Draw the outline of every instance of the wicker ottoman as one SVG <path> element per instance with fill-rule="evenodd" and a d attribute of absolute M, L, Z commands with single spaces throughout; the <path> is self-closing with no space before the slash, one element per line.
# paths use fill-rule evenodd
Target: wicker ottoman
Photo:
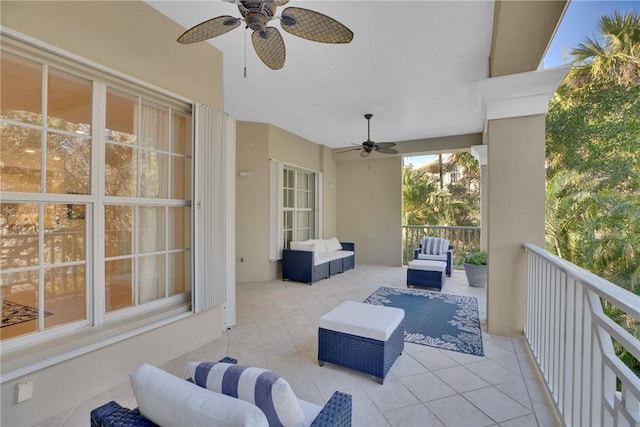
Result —
<path fill-rule="evenodd" d="M 407 279 L 406 283 L 408 287 L 412 285 L 415 286 L 433 288 L 440 290 L 443 288 L 445 281 L 447 264 L 445 262 L 425 260 L 414 260 L 409 263 L 407 274 Z"/>
<path fill-rule="evenodd" d="M 359 371 L 376 377 L 377 381 L 382 384 L 387 373 L 404 348 L 404 310 L 392 307 L 378 306 L 350 301 L 346 301 L 323 316 L 319 321 L 318 344 L 318 360 L 321 367 L 327 362 Z"/>

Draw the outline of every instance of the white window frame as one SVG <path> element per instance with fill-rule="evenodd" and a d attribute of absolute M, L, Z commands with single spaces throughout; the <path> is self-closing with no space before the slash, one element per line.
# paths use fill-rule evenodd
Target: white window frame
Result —
<path fill-rule="evenodd" d="M 315 231 L 314 236 L 309 236 L 310 240 L 319 238 L 323 235 L 322 224 L 322 182 L 323 176 L 322 172 L 272 159 L 270 161 L 270 261 L 273 262 L 282 259 L 282 250 L 285 249 L 284 234 L 284 214 L 285 210 L 284 203 L 284 169 L 291 170 L 298 172 L 309 173 L 315 175 L 315 205 L 313 209 L 315 213 L 314 223 Z M 295 225 L 297 221 L 295 213 L 301 209 L 293 209 L 294 241 L 296 240 L 296 229 Z M 294 198 L 297 199 L 298 187 L 294 191 Z M 298 176 L 296 172 L 296 180 Z"/>
<path fill-rule="evenodd" d="M 92 112 L 91 157 L 91 194 L 70 196 L 47 193 L 44 187 L 37 193 L 3 193 L 3 202 L 30 203 L 69 203 L 86 203 L 86 264 L 85 272 L 87 315 L 84 319 L 44 331 L 41 324 L 38 332 L 2 341 L 2 353 L 66 336 L 80 330 L 100 326 L 108 322 L 116 322 L 182 304 L 191 297 L 193 290 L 193 262 L 195 247 L 190 246 L 191 283 L 187 284 L 188 296 L 181 294 L 105 314 L 105 303 L 104 272 L 104 234 L 99 230 L 104 230 L 104 207 L 112 198 L 105 196 L 104 162 L 105 138 L 104 126 L 106 110 L 106 88 L 110 87 L 137 97 L 139 102 L 150 102 L 168 108 L 171 133 L 171 109 L 176 108 L 180 113 L 191 117 L 193 127 L 192 101 L 179 95 L 167 91 L 11 30 L 0 27 L 2 35 L 2 51 L 32 61 L 43 64 L 43 80 L 49 66 L 93 82 Z M 191 242 L 193 237 L 193 180 L 194 168 L 192 159 L 191 170 L 191 194 L 187 196 L 191 199 L 188 204 L 168 198 L 156 199 L 139 197 L 131 198 L 131 203 L 143 205 L 159 203 L 167 208 L 171 206 L 191 206 Z M 194 139 L 192 134 L 191 143 L 191 159 L 194 152 Z M 38 273 L 42 280 L 42 256 Z M 166 323 L 167 319 L 156 321 L 156 325 Z M 43 153 L 41 159 L 43 166 L 46 161 Z M 39 233 L 42 241 L 43 230 L 41 226 Z M 168 254 L 172 252 L 167 247 L 164 252 Z M 40 206 L 40 219 L 44 216 Z M 74 355 L 84 352 L 78 349 Z M 140 230 L 136 229 L 135 240 Z M 108 345 L 108 338 L 102 345 Z M 42 90 L 46 95 L 46 85 Z M 40 291 L 40 301 L 44 297 Z M 188 306 L 184 311 L 190 313 Z M 120 203 L 123 198 L 117 198 Z"/>

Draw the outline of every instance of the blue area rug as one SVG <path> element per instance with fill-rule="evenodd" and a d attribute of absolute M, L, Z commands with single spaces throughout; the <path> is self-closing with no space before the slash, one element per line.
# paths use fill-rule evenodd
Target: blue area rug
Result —
<path fill-rule="evenodd" d="M 405 310 L 405 328 L 404 341 L 408 342 L 471 354 L 480 356 L 484 356 L 478 309 L 477 299 L 473 297 L 460 296 L 412 289 L 381 287 L 366 299 L 365 303 L 401 308 Z"/>

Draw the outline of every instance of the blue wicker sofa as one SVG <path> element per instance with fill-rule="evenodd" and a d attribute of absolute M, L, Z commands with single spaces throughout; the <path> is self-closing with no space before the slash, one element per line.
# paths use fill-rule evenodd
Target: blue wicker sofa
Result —
<path fill-rule="evenodd" d="M 187 367 L 190 378 L 186 381 L 145 363 L 130 375 L 132 387 L 139 407 L 132 410 L 112 401 L 92 410 L 90 416 L 91 427 L 112 427 L 174 425 L 230 425 L 252 427 L 279 425 L 308 425 L 316 427 L 350 427 L 352 415 L 352 395 L 336 391 L 323 407 L 298 399 L 285 379 L 270 371 L 237 365 L 235 359 L 225 358 L 218 362 L 191 362 Z M 220 391 L 213 384 L 224 387 Z M 251 382 L 255 386 L 247 388 Z"/>
<path fill-rule="evenodd" d="M 282 266 L 282 274 L 283 280 L 289 280 L 303 282 L 311 284 L 317 281 L 345 271 L 355 267 L 355 242 L 339 242 L 335 237 L 330 239 L 317 239 L 290 243 L 290 249 L 283 249 Z"/>

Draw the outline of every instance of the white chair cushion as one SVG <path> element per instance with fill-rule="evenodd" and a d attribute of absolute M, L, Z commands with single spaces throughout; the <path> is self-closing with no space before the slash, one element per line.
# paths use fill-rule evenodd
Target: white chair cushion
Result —
<path fill-rule="evenodd" d="M 434 271 L 445 272 L 446 268 L 446 263 L 440 261 L 418 260 L 414 260 L 409 263 L 408 268 L 413 270 Z"/>
<path fill-rule="evenodd" d="M 449 240 L 441 238 L 429 237 L 425 237 L 423 240 L 421 253 L 431 255 L 439 255 L 444 254 L 448 251 L 449 245 Z"/>
<path fill-rule="evenodd" d="M 324 329 L 345 333 L 352 335 L 369 338 L 380 341 L 386 341 L 396 329 L 404 317 L 404 310 L 399 308 L 374 305 L 350 301 L 346 301 L 320 318 L 319 322 L 319 326 Z"/>
<path fill-rule="evenodd" d="M 297 399 L 304 414 L 305 426 L 310 426 L 322 410 L 322 407 L 306 401 L 299 399 Z"/>
<path fill-rule="evenodd" d="M 255 405 L 261 409 L 271 426 L 304 427 L 304 414 L 292 389 L 286 380 L 273 372 L 261 368 L 225 363 L 203 362 L 192 362 L 187 365 L 188 374 L 198 386 L 205 387 L 210 390 L 241 399 Z"/>
<path fill-rule="evenodd" d="M 223 427 L 240 426 L 250 427 L 257 426 L 269 426 L 268 421 L 264 413 L 257 407 L 247 402 L 205 389 L 150 365 L 143 364 L 130 374 L 130 381 L 141 415 L 158 425 L 165 426 L 219 426 Z"/>
<path fill-rule="evenodd" d="M 418 255 L 418 259 L 421 260 L 431 260 L 447 262 L 447 255 L 446 253 L 439 255 L 434 255 L 419 253 Z"/>
<path fill-rule="evenodd" d="M 335 251 L 342 250 L 343 248 L 341 244 L 336 237 L 331 237 L 333 238 L 327 239 L 324 242 L 325 246 L 325 250 L 329 252 L 331 251 Z"/>

